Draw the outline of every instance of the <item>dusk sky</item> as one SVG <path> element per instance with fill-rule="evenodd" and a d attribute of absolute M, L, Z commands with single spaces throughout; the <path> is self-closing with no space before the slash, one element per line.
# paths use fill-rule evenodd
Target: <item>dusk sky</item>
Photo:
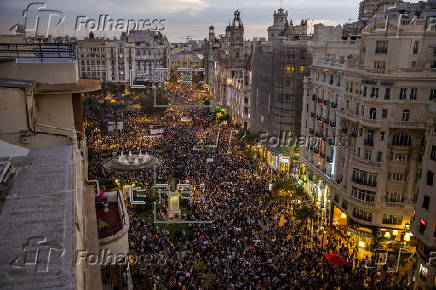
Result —
<path fill-rule="evenodd" d="M 125 0 L 121 1 L 111 0 L 46 0 L 46 9 L 52 9 L 62 11 L 65 15 L 64 24 L 50 28 L 50 34 L 56 35 L 67 34 L 81 38 L 90 31 L 82 28 L 79 32 L 73 30 L 78 16 L 86 16 L 87 18 L 98 19 L 99 15 L 107 14 L 114 19 L 165 19 L 166 28 L 164 32 L 171 42 L 183 42 L 188 34 L 194 39 L 202 39 L 207 37 L 209 24 L 213 24 L 217 34 L 222 34 L 228 22 L 232 20 L 234 10 L 239 8 L 245 28 L 245 38 L 251 39 L 255 36 L 266 36 L 266 28 L 272 24 L 274 11 L 282 5 L 280 0 L 257 1 L 247 0 Z M 283 0 L 283 8 L 288 11 L 289 19 L 293 19 L 295 23 L 307 18 L 309 26 L 320 22 L 330 25 L 343 24 L 351 19 L 353 21 L 357 19 L 359 0 Z M 0 0 L 1 34 L 8 34 L 10 27 L 20 22 L 25 23 L 22 13 L 26 6 L 33 2 L 44 2 L 43 0 L 33 1 Z M 114 32 L 95 32 L 95 36 L 114 37 Z M 37 8 L 33 8 L 33 14 Z"/>

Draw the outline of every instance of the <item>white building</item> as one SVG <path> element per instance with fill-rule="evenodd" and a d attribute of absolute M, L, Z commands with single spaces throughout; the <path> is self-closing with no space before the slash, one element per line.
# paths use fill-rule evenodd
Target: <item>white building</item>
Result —
<path fill-rule="evenodd" d="M 401 15 L 380 21 L 375 16 L 363 30 L 361 36 L 343 42 L 358 42 L 357 47 L 348 46 L 351 55 L 339 55 L 346 50 L 335 46 L 334 40 L 327 42 L 328 50 L 324 51 L 324 63 L 315 61 L 311 78 L 306 81 L 306 97 L 303 120 L 308 128 L 303 128 L 303 134 L 314 134 L 318 141 L 302 147 L 303 162 L 322 182 L 318 189 L 329 191 L 333 204 L 330 219 L 344 230 L 345 234 L 352 232 L 352 239 L 366 249 L 371 246 L 375 237 L 383 237 L 387 243 L 391 240 L 404 241 L 409 232 L 410 220 L 418 193 L 417 183 L 422 173 L 426 129 L 432 123 L 427 114 L 427 106 L 434 102 L 436 78 L 436 29 L 434 23 L 417 17 L 411 18 Z M 338 141 L 345 140 L 342 144 L 329 146 L 329 136 L 340 137 Z M 332 65 L 330 59 L 344 63 L 345 66 Z M 314 53 L 318 48 L 314 43 Z M 332 128 L 331 120 L 336 127 Z"/>

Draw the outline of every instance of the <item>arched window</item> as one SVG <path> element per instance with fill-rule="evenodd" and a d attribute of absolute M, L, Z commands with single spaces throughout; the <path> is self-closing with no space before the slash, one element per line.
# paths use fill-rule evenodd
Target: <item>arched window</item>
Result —
<path fill-rule="evenodd" d="M 408 134 L 404 133 L 399 133 L 395 135 L 394 134 L 393 141 L 392 145 L 395 146 L 411 146 L 411 138 Z"/>

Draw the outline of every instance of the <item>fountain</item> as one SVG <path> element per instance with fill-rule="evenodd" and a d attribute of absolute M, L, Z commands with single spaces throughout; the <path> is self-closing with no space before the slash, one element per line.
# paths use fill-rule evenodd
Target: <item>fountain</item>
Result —
<path fill-rule="evenodd" d="M 142 154 L 141 150 L 138 154 L 133 154 L 130 150 L 128 154 L 129 155 L 125 155 L 123 151 L 119 156 L 112 159 L 104 165 L 106 168 L 110 168 L 128 170 L 132 170 L 146 168 L 150 167 L 158 162 L 157 158 L 153 156 L 148 154 Z"/>

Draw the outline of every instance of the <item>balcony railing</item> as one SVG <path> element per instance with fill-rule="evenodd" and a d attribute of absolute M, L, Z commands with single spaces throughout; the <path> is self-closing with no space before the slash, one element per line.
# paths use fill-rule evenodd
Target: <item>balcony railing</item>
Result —
<path fill-rule="evenodd" d="M 74 44 L 54 43 L 27 43 L 23 44 L 13 43 L 0 43 L 0 59 L 5 58 L 35 59 L 37 59 L 42 62 L 54 62 L 58 61 L 62 62 L 69 61 L 75 61 L 77 58 L 76 49 Z"/>
<path fill-rule="evenodd" d="M 331 102 L 331 107 L 333 108 L 337 108 L 338 104 L 333 102 Z"/>
<path fill-rule="evenodd" d="M 392 121 L 391 123 L 391 127 L 394 128 L 403 128 L 420 129 L 426 129 L 426 123 L 424 122 L 417 122 L 399 121 Z"/>

